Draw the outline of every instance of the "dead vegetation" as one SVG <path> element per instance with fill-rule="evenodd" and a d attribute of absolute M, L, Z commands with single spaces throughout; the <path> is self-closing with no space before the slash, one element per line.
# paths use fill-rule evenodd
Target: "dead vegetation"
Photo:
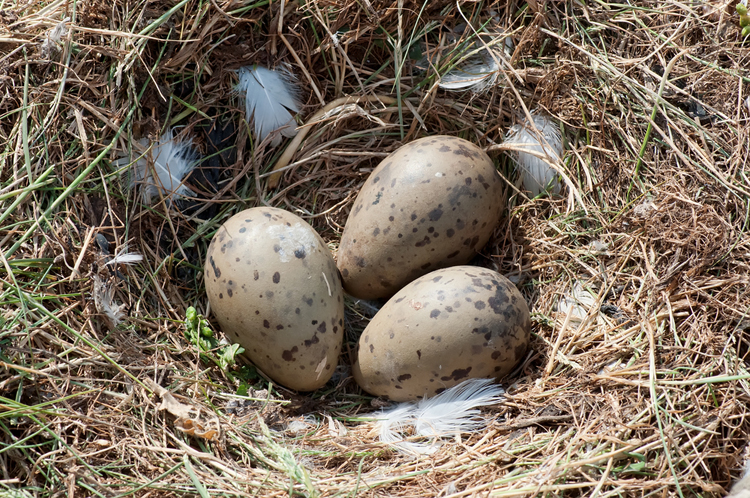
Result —
<path fill-rule="evenodd" d="M 485 2 L 257 2 L 234 0 L 28 2 L 0 1 L 0 276 L 0 487 L 11 496 L 220 496 L 720 496 L 742 472 L 748 440 L 750 293 L 748 72 L 750 52 L 742 41 L 733 3 Z M 201 273 L 204 254 L 215 228 L 237 211 L 264 203 L 302 214 L 334 248 L 359 187 L 382 158 L 403 143 L 428 134 L 458 135 L 488 149 L 513 188 L 506 218 L 475 262 L 512 277 L 532 308 L 534 337 L 530 354 L 506 384 L 507 402 L 487 412 L 488 430 L 445 445 L 433 456 L 415 461 L 379 444 L 370 424 L 356 420 L 374 407 L 348 376 L 347 364 L 367 316 L 351 303 L 341 371 L 325 389 L 303 396 L 273 387 L 246 367 L 225 372 L 202 357 L 183 333 L 186 307 L 207 311 Z M 307 137 L 294 148 L 253 142 L 233 86 L 239 66 L 288 64 L 302 90 Z M 169 125 L 193 137 L 205 160 L 190 180 L 196 199 L 173 206 L 140 204 L 118 159 L 137 138 L 155 139 Z M 563 123 L 567 142 L 563 169 L 572 182 L 562 197 L 529 199 L 518 190 L 512 164 L 499 145 L 506 131 L 533 108 Z M 456 63 L 452 50 L 477 32 L 495 39 L 507 31 L 515 42 L 496 84 L 481 94 L 442 91 L 439 76 Z M 123 304 L 128 316 L 118 327 L 108 326 L 91 296 L 98 278 L 114 286 L 113 305 Z M 98 234 L 107 239 L 112 254 L 126 245 L 145 256 L 142 264 L 109 270 Z M 269 188 L 269 177 L 286 147 L 290 151 L 277 188 Z M 326 115 L 310 120 L 323 106 L 349 96 Z M 418 61 L 432 53 L 423 72 Z"/>

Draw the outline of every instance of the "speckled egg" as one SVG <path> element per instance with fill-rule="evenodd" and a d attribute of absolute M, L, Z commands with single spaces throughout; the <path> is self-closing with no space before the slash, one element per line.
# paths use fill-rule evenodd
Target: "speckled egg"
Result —
<path fill-rule="evenodd" d="M 224 223 L 215 234 L 208 249 L 205 267 L 206 290 L 212 310 L 223 330 L 232 341 L 241 345 L 249 359 L 273 380 L 284 386 L 301 391 L 310 391 L 323 386 L 331 377 L 337 364 L 343 339 L 344 304 L 342 287 L 332 255 L 324 242 L 308 223 L 292 213 L 276 208 L 259 207 L 240 212 Z"/>
<path fill-rule="evenodd" d="M 470 378 L 501 378 L 510 372 L 525 355 L 530 337 L 530 317 L 527 303 L 514 285 L 497 272 L 473 266 L 457 266 L 432 272 L 415 280 L 396 293 L 378 312 L 362 333 L 353 370 L 354 378 L 363 389 L 375 395 L 384 396 L 396 401 L 404 401 L 433 396 Z"/>
<path fill-rule="evenodd" d="M 371 174 L 358 194 L 345 226 L 337 258 L 345 289 L 354 296 L 365 299 L 387 298 L 416 278 L 436 269 L 467 263 L 488 241 L 501 216 L 505 201 L 504 183 L 487 154 L 470 142 L 456 137 L 434 136 L 413 141 L 390 154 Z"/>

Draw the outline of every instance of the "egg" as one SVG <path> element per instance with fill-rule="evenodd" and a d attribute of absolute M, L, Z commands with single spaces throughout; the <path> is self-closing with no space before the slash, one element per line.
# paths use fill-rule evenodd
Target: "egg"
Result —
<path fill-rule="evenodd" d="M 292 213 L 277 208 L 257 207 L 240 212 L 225 222 L 214 235 L 207 253 L 205 265 L 205 285 L 211 308 L 222 329 L 230 339 L 244 348 L 246 356 L 270 378 L 284 386 L 301 391 L 310 391 L 323 386 L 331 377 L 337 365 L 343 339 L 344 311 L 343 289 L 332 255 L 324 242 L 308 223 Z"/>
<path fill-rule="evenodd" d="M 488 241 L 499 221 L 505 202 L 504 183 L 487 154 L 470 142 L 456 137 L 434 136 L 414 141 L 400 148 L 385 158 L 371 174 L 359 192 L 345 225 L 337 257 L 337 264 L 342 276 L 345 289 L 356 298 L 369 299 L 389 297 L 406 284 L 418 277 L 436 269 L 468 263 Z"/>
<path fill-rule="evenodd" d="M 470 378 L 501 378 L 510 372 L 525 355 L 530 337 L 530 316 L 527 304 L 517 288 L 506 278 L 494 271 L 472 266 L 457 266 L 432 272 L 415 280 L 396 293 L 379 311 L 364 330 L 359 340 L 357 355 L 353 368 L 354 378 L 363 389 L 377 396 L 385 396 L 397 402 L 433 396 Z"/>

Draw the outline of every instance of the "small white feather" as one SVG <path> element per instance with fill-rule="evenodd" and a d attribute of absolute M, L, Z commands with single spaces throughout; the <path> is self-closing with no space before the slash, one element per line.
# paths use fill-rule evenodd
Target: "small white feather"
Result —
<path fill-rule="evenodd" d="M 105 266 L 113 265 L 118 264 L 125 264 L 129 265 L 141 262 L 143 260 L 143 256 L 137 253 L 132 253 L 128 252 L 126 244 L 117 251 L 114 257 L 105 263 Z"/>
<path fill-rule="evenodd" d="M 121 264 L 125 264 L 129 265 L 141 262 L 143 260 L 143 256 L 139 254 L 135 253 L 129 253 L 116 256 L 111 260 L 106 263 L 106 265 Z"/>
<path fill-rule="evenodd" d="M 479 54 L 471 56 L 457 64 L 453 69 L 441 76 L 438 86 L 443 89 L 451 91 L 470 91 L 474 93 L 482 93 L 496 85 L 500 76 L 500 68 L 496 59 L 489 51 L 485 50 Z"/>
<path fill-rule="evenodd" d="M 562 137 L 558 126 L 552 121 L 546 117 L 532 114 L 532 123 L 526 121 L 522 124 L 512 127 L 505 141 L 505 145 L 513 145 L 528 152 L 516 150 L 515 155 L 516 161 L 522 173 L 524 187 L 531 192 L 534 197 L 547 190 L 556 194 L 560 193 L 561 183 L 557 172 L 549 163 L 560 164 L 563 152 Z"/>
<path fill-rule="evenodd" d="M 191 139 L 181 140 L 174 137 L 173 129 L 168 129 L 151 147 L 149 151 L 135 162 L 134 169 L 134 178 L 131 186 L 137 183 L 142 185 L 141 193 L 145 203 L 150 204 L 162 196 L 171 202 L 178 200 L 181 196 L 195 195 L 183 181 L 199 162 L 199 157 L 193 148 Z"/>
<path fill-rule="evenodd" d="M 60 50 L 60 46 L 62 39 L 68 32 L 66 25 L 70 22 L 70 18 L 66 17 L 48 32 L 47 36 L 41 46 L 41 54 L 43 59 L 49 59 L 54 52 L 58 52 Z"/>
<path fill-rule="evenodd" d="M 588 316 L 589 312 L 596 304 L 596 298 L 588 290 L 584 288 L 580 281 L 576 281 L 573 285 L 571 291 L 562 295 L 557 305 L 558 311 L 570 316 L 570 320 L 579 323 Z"/>
<path fill-rule="evenodd" d="M 257 139 L 261 141 L 271 133 L 278 130 L 283 136 L 292 137 L 297 134 L 296 122 L 293 116 L 300 111 L 300 105 L 297 98 L 298 92 L 293 83 L 294 75 L 288 70 L 283 68 L 272 70 L 258 66 L 240 68 L 238 74 L 239 82 L 235 89 L 243 95 L 245 100 L 246 118 L 249 122 L 252 116 Z M 272 146 L 278 146 L 281 141 L 281 135 L 276 135 L 272 141 Z"/>
<path fill-rule="evenodd" d="M 116 328 L 127 316 L 125 312 L 127 307 L 116 303 L 114 299 L 114 286 L 110 283 L 103 281 L 96 275 L 93 276 L 93 290 L 92 292 L 96 309 L 98 313 L 102 314 L 110 329 Z"/>
<path fill-rule="evenodd" d="M 452 54 L 461 53 L 459 60 L 452 69 L 441 76 L 437 86 L 449 91 L 469 91 L 476 94 L 481 94 L 494 87 L 500 82 L 502 74 L 500 65 L 503 55 L 511 56 L 513 52 L 513 43 L 511 38 L 503 31 L 491 33 L 481 33 L 476 41 L 458 45 L 453 50 Z M 429 59 L 425 58 L 423 65 L 427 63 Z M 468 34 L 464 28 L 464 34 Z"/>
<path fill-rule="evenodd" d="M 501 401 L 505 390 L 490 379 L 470 379 L 458 385 L 448 389 L 437 396 L 417 402 L 401 403 L 390 409 L 382 412 L 378 417 L 379 430 L 381 442 L 393 445 L 399 450 L 416 455 L 420 455 L 433 453 L 439 445 L 438 438 L 477 431 L 487 423 L 479 417 L 479 407 L 492 405 Z M 427 443 L 410 442 L 405 440 L 404 435 L 410 432 L 417 436 L 428 439 Z"/>

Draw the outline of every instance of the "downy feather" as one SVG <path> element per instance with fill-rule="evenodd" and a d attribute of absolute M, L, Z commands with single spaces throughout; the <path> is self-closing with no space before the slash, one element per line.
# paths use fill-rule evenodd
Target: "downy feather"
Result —
<path fill-rule="evenodd" d="M 70 22 L 70 18 L 66 17 L 48 32 L 47 36 L 41 46 L 41 55 L 43 59 L 49 59 L 54 52 L 59 52 L 62 39 L 68 32 L 66 25 Z"/>
<path fill-rule="evenodd" d="M 478 407 L 491 405 L 500 402 L 505 391 L 490 379 L 470 379 L 458 385 L 448 389 L 437 396 L 417 402 L 401 403 L 390 409 L 383 411 L 378 417 L 380 440 L 405 452 L 417 455 L 429 454 L 435 451 L 439 445 L 438 438 L 462 433 L 473 432 L 482 428 L 486 422 L 479 417 Z M 413 432 L 413 435 L 428 439 L 428 443 L 409 442 L 404 439 L 404 432 Z"/>
<path fill-rule="evenodd" d="M 92 292 L 96 309 L 104 317 L 105 321 L 110 329 L 116 328 L 127 316 L 126 312 L 127 306 L 123 304 L 118 304 L 114 299 L 114 295 L 115 287 L 109 282 L 103 281 L 97 275 L 93 275 L 93 290 Z"/>
<path fill-rule="evenodd" d="M 252 116 L 256 136 L 259 141 L 264 140 L 271 132 L 279 130 L 282 136 L 291 137 L 297 135 L 296 122 L 293 116 L 301 110 L 297 97 L 298 92 L 292 82 L 294 78 L 293 74 L 285 69 L 271 70 L 258 66 L 240 68 L 238 72 L 239 82 L 235 89 L 245 98 L 246 118 L 249 122 Z M 276 135 L 272 141 L 272 146 L 277 146 L 281 141 L 281 135 Z"/>
<path fill-rule="evenodd" d="M 184 183 L 185 178 L 199 162 L 199 157 L 192 147 L 192 139 L 182 140 L 173 137 L 173 129 L 168 129 L 151 147 L 149 151 L 135 162 L 135 171 L 133 185 L 137 183 L 142 185 L 141 193 L 145 203 L 150 204 L 162 196 L 172 203 L 182 196 L 190 196 L 195 194 Z"/>
<path fill-rule="evenodd" d="M 547 117 L 532 114 L 532 124 L 527 121 L 511 128 L 505 141 L 505 145 L 512 145 L 530 152 L 515 151 L 515 159 L 522 173 L 524 186 L 535 197 L 546 190 L 556 194 L 560 193 L 561 185 L 557 171 L 548 164 L 551 163 L 560 163 L 563 151 L 561 132 L 557 125 Z"/>

